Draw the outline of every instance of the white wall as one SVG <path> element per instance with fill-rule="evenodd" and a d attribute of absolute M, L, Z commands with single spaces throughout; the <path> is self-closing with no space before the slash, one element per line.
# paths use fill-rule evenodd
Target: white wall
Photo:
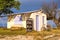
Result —
<path fill-rule="evenodd" d="M 42 18 L 44 15 L 44 25 L 46 29 L 47 23 L 46 15 L 40 12 L 34 12 L 36 13 L 32 13 L 30 16 L 31 19 L 32 17 L 33 21 L 33 29 L 37 31 L 40 31 L 41 31 L 41 29 L 43 26 Z M 7 28 L 11 28 L 13 26 L 23 27 L 26 28 L 26 19 L 24 22 L 23 20 L 21 24 L 20 25 L 17 21 L 18 24 L 16 24 L 14 23 L 14 19 L 11 19 L 10 22 L 7 22 Z M 36 15 L 39 15 L 39 29 L 37 30 L 36 29 Z"/>
<path fill-rule="evenodd" d="M 7 28 L 10 29 L 14 24 L 13 20 L 14 22 L 14 19 L 11 19 L 11 21 L 7 22 Z"/>
<path fill-rule="evenodd" d="M 20 21 L 20 16 L 22 15 L 16 15 L 14 19 L 13 17 L 10 21 L 7 22 L 7 28 L 16 27 L 24 27 L 22 25 L 23 21 Z M 8 17 L 8 19 L 9 19 L 9 18 Z"/>
<path fill-rule="evenodd" d="M 44 15 L 44 25 L 43 23 L 42 21 L 42 26 L 46 26 L 44 27 L 47 28 L 47 16 L 44 14 L 42 14 L 42 18 Z"/>
<path fill-rule="evenodd" d="M 35 12 L 37 13 L 32 13 L 30 17 L 31 18 L 33 19 L 33 23 L 34 29 L 35 30 L 37 31 L 41 31 L 41 29 L 43 26 L 42 18 L 44 15 L 44 25 L 46 29 L 47 22 L 46 15 L 40 12 Z M 37 30 L 36 29 L 36 15 L 39 15 L 39 29 Z"/>
<path fill-rule="evenodd" d="M 26 21 L 23 21 L 22 24 L 23 27 L 26 28 Z"/>

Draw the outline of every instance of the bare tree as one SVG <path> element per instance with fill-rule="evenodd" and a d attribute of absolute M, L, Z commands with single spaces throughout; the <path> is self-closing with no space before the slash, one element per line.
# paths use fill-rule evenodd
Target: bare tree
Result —
<path fill-rule="evenodd" d="M 58 7 L 57 8 L 58 4 L 56 2 L 52 1 L 51 3 L 43 3 L 42 8 L 47 15 L 48 19 L 52 19 L 50 18 L 55 19 L 56 19 L 56 11 Z"/>

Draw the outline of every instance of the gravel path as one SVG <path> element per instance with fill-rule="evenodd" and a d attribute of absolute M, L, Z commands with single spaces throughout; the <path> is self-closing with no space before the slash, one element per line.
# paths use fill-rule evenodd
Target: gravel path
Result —
<path fill-rule="evenodd" d="M 45 36 L 44 39 L 47 40 L 60 40 L 60 34 L 58 35 L 53 35 Z"/>
<path fill-rule="evenodd" d="M 53 37 L 46 40 L 60 40 L 60 37 L 56 36 L 58 37 Z"/>
<path fill-rule="evenodd" d="M 20 35 L 16 36 L 7 36 L 3 38 L 0 38 L 0 40 L 33 40 L 33 36 L 25 36 Z"/>
<path fill-rule="evenodd" d="M 57 36 L 51 35 L 43 37 L 46 39 L 44 39 L 40 36 L 35 36 L 37 37 L 33 36 L 29 36 L 25 35 L 27 36 L 23 35 L 18 35 L 16 36 L 0 36 L 0 40 L 60 40 L 60 36 Z"/>

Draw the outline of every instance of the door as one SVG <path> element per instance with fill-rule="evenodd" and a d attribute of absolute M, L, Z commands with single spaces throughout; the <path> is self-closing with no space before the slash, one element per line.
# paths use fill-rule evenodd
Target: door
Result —
<path fill-rule="evenodd" d="M 33 22 L 32 18 L 28 18 L 26 21 L 26 27 L 28 32 L 32 31 L 33 29 Z"/>
<path fill-rule="evenodd" d="M 39 15 L 36 15 L 36 31 L 40 30 L 39 29 Z"/>

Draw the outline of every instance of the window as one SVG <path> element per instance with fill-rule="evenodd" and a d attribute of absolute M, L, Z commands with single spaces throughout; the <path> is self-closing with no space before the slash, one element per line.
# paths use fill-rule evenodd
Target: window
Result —
<path fill-rule="evenodd" d="M 16 15 L 14 19 L 14 24 L 22 24 L 22 16 L 20 15 Z"/>
<path fill-rule="evenodd" d="M 20 16 L 20 20 L 18 21 L 22 21 L 22 16 Z"/>

